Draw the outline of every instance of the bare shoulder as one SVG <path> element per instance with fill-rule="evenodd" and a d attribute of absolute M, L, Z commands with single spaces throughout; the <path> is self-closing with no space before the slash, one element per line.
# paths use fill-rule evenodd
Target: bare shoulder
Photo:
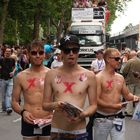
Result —
<path fill-rule="evenodd" d="M 24 77 L 28 72 L 29 74 L 29 68 L 26 69 L 22 71 L 17 74 L 16 78 L 21 79 L 23 78 L 21 77 Z"/>
<path fill-rule="evenodd" d="M 45 66 L 44 65 L 43 70 L 45 72 L 47 72 L 51 69 L 49 68 Z"/>
<path fill-rule="evenodd" d="M 95 76 L 94 72 L 82 67 L 78 68 L 80 69 L 80 73 L 85 73 L 88 78 L 95 78 Z"/>
<path fill-rule="evenodd" d="M 14 83 L 15 87 L 17 83 L 19 84 L 23 84 L 21 83 L 25 82 L 25 78 L 27 77 L 27 73 L 29 73 L 29 69 L 30 68 L 26 69 L 18 73 L 14 78 L 14 81 L 15 85 Z"/>
<path fill-rule="evenodd" d="M 122 78 L 124 77 L 120 74 L 116 72 L 115 75 L 118 77 Z"/>
<path fill-rule="evenodd" d="M 57 69 L 49 69 L 46 74 L 46 78 L 48 79 L 49 78 L 53 78 L 56 74 L 57 76 L 57 74 L 59 70 Z"/>
<path fill-rule="evenodd" d="M 121 80 L 124 81 L 125 81 L 124 77 L 120 74 L 119 73 L 115 73 L 116 78 Z"/>
<path fill-rule="evenodd" d="M 19 73 L 18 73 L 17 77 L 20 79 L 26 79 L 32 76 L 33 74 L 33 72 L 29 69 L 31 68 L 28 68 L 24 70 Z"/>
<path fill-rule="evenodd" d="M 100 71 L 100 72 L 96 74 L 96 78 L 99 79 L 103 79 L 106 74 L 102 71 Z"/>

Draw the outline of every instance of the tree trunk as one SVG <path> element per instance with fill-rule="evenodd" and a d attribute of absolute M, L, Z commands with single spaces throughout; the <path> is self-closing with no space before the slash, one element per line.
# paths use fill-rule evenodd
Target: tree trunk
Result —
<path fill-rule="evenodd" d="M 35 39 L 39 39 L 39 30 L 40 20 L 40 16 L 37 12 L 34 17 L 34 28 L 33 37 L 33 41 Z"/>
<path fill-rule="evenodd" d="M 58 24 L 57 25 L 56 30 L 57 28 L 56 38 L 57 36 L 57 44 L 60 40 L 61 36 L 64 32 L 63 30 L 64 26 L 64 17 L 62 16 Z"/>
<path fill-rule="evenodd" d="M 40 24 L 41 12 L 42 4 L 41 0 L 38 0 L 38 1 L 35 14 L 34 17 L 34 28 L 33 35 L 33 39 L 39 39 L 39 36 Z"/>
<path fill-rule="evenodd" d="M 3 7 L 2 18 L 0 22 L 0 44 L 3 44 L 3 40 L 4 36 L 3 38 L 4 34 L 4 30 L 6 21 L 6 17 L 8 12 L 7 8 L 8 10 L 8 6 L 9 0 L 3 0 Z"/>

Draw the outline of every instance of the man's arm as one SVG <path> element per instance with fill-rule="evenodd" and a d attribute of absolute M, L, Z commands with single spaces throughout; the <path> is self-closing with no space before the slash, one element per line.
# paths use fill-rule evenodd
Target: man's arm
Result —
<path fill-rule="evenodd" d="M 53 91 L 51 82 L 52 72 L 54 70 L 50 70 L 46 73 L 44 87 L 43 100 L 43 104 L 42 105 L 44 110 L 48 111 L 52 111 L 57 108 L 58 104 L 57 102 L 53 102 L 53 92 L 52 94 Z"/>
<path fill-rule="evenodd" d="M 97 95 L 96 91 L 97 93 L 96 87 L 97 87 L 95 74 L 91 72 L 89 72 L 88 77 L 89 82 L 88 93 L 89 106 L 83 111 L 84 117 L 88 117 L 95 113 L 97 108 L 97 96 L 95 95 Z"/>
<path fill-rule="evenodd" d="M 21 108 L 20 104 L 19 103 L 21 92 L 21 88 L 19 75 L 15 76 L 17 77 L 14 77 L 13 89 L 12 94 L 12 107 L 15 112 L 19 114 L 21 114 L 22 109 Z"/>

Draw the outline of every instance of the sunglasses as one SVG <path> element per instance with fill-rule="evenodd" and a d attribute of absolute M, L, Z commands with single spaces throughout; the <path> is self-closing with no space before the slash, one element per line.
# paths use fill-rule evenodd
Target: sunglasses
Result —
<path fill-rule="evenodd" d="M 76 47 L 74 48 L 64 48 L 63 51 L 65 54 L 69 54 L 72 50 L 73 54 L 77 54 L 79 52 L 80 48 Z"/>
<path fill-rule="evenodd" d="M 31 55 L 36 56 L 37 54 L 42 55 L 44 54 L 44 51 L 31 51 L 31 53 L 30 51 Z"/>
<path fill-rule="evenodd" d="M 108 57 L 115 60 L 116 61 L 118 61 L 122 59 L 119 57 Z"/>

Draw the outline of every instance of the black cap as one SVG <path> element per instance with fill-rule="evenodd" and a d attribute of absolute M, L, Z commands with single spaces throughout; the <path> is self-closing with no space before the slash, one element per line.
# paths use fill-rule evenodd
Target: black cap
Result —
<path fill-rule="evenodd" d="M 71 35 L 69 34 L 67 35 L 62 38 L 61 38 L 59 47 L 62 51 L 63 47 L 64 47 L 68 44 L 78 44 L 76 45 L 80 47 L 79 40 L 77 36 L 75 35 Z"/>

